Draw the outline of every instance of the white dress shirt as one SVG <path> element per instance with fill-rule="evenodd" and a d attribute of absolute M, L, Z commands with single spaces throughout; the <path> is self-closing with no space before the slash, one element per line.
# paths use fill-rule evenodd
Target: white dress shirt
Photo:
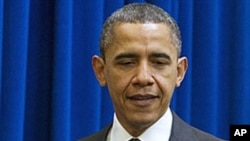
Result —
<path fill-rule="evenodd" d="M 170 110 L 170 108 L 168 108 L 164 115 L 155 123 L 150 127 L 143 133 L 138 137 L 141 141 L 168 141 L 170 137 L 172 125 L 172 114 Z M 108 134 L 107 141 L 127 141 L 132 138 L 133 138 L 122 126 L 118 120 L 116 116 L 116 114 L 114 114 L 114 118 L 112 127 Z"/>

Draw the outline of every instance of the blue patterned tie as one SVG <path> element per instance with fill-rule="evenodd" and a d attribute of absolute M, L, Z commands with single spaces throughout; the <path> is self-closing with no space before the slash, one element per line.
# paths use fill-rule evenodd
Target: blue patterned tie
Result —
<path fill-rule="evenodd" d="M 139 141 L 141 140 L 137 138 L 133 138 L 128 141 Z"/>

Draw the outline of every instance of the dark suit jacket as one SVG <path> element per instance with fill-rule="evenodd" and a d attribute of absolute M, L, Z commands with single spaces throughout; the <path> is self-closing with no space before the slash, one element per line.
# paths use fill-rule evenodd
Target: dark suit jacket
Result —
<path fill-rule="evenodd" d="M 189 125 L 186 123 L 181 119 L 173 112 L 173 122 L 172 129 L 169 141 L 222 141 L 222 140 L 216 137 L 202 131 Z M 109 126 L 103 129 L 99 132 L 90 136 L 87 137 L 79 140 L 80 141 L 106 141 L 106 139 L 110 129 L 111 129 L 112 125 Z"/>

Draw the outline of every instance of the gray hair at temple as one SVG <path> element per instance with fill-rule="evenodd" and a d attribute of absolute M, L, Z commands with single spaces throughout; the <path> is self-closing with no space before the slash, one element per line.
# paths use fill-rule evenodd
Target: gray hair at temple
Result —
<path fill-rule="evenodd" d="M 163 23 L 165 24 L 171 29 L 172 33 L 171 35 L 173 43 L 176 46 L 178 54 L 176 55 L 180 56 L 181 52 L 181 37 L 179 28 L 176 22 L 167 12 L 160 8 L 151 4 L 145 3 L 131 3 L 133 4 L 128 4 L 114 12 L 105 22 L 102 30 L 100 42 L 100 52 L 102 57 L 105 58 L 105 52 L 108 47 L 112 42 L 113 36 L 112 32 L 116 24 L 123 23 Z"/>

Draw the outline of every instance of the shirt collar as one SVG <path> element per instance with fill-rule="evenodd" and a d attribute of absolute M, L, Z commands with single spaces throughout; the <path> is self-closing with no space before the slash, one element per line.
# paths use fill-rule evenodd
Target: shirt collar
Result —
<path fill-rule="evenodd" d="M 169 107 L 168 109 L 167 109 L 167 110 L 161 118 L 138 137 L 141 141 L 150 141 L 154 140 L 159 141 L 168 141 L 170 137 L 172 125 L 172 121 L 173 119 L 172 114 Z M 107 141 L 115 141 L 119 140 L 123 141 L 127 141 L 132 137 L 122 126 L 118 120 L 116 116 L 116 114 L 114 114 L 113 126 L 112 127 L 109 133 Z"/>

